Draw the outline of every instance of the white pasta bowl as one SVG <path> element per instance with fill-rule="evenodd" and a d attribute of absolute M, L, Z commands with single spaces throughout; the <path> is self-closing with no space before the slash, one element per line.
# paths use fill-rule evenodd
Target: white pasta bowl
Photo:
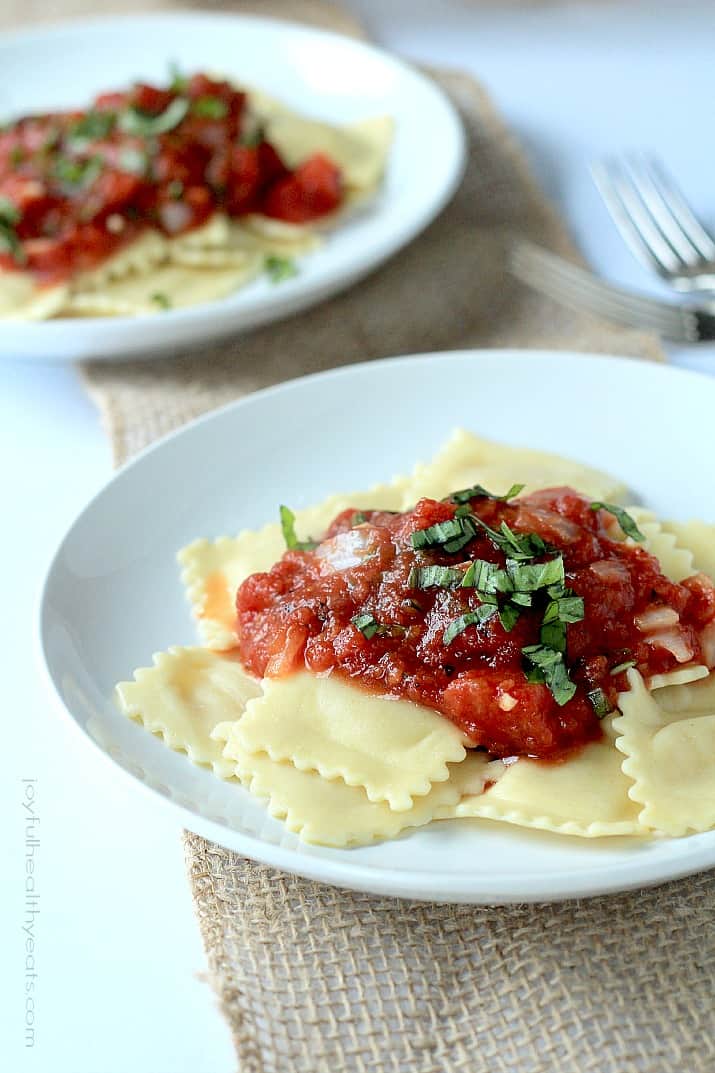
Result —
<path fill-rule="evenodd" d="M 149 824 L 155 807 L 170 807 L 186 826 L 240 853 L 285 870 L 343 886 L 392 895 L 463 902 L 537 901 L 590 895 L 647 885 L 715 866 L 715 832 L 649 840 L 568 838 L 481 820 L 442 821 L 382 844 L 347 851 L 304 845 L 237 784 L 223 782 L 121 715 L 113 701 L 113 686 L 168 646 L 198 643 L 174 560 L 177 550 L 198 536 L 216 537 L 274 520 L 280 501 L 298 508 L 323 500 L 330 492 L 370 487 L 432 456 L 454 427 L 461 425 L 493 439 L 564 454 L 619 476 L 657 513 L 672 518 L 715 518 L 710 467 L 715 381 L 695 374 L 630 360 L 567 354 L 485 351 L 418 356 L 354 366 L 284 384 L 258 393 L 204 417 L 144 452 L 117 474 L 81 514 L 63 540 L 50 568 L 42 597 L 40 639 L 51 686 L 62 709 L 87 745 L 87 763 L 99 760 L 125 782 L 127 792 L 142 791 Z M 663 435 L 660 415 L 668 401 L 668 436 Z"/>
<path fill-rule="evenodd" d="M 0 336 L 0 356 L 40 360 L 114 359 L 149 356 L 256 327 L 302 310 L 351 285 L 392 255 L 422 231 L 448 202 L 460 179 L 464 163 L 464 133 L 454 107 L 434 83 L 399 60 L 362 42 L 280 21 L 233 15 L 189 13 L 105 18 L 0 35 L 0 121 L 23 114 L 86 106 L 98 92 L 123 87 L 138 79 L 165 83 L 172 61 L 185 71 L 210 70 L 259 88 L 289 104 L 297 112 L 337 124 L 388 113 L 395 120 L 395 136 L 384 181 L 374 199 L 332 231 L 321 248 L 300 259 L 299 274 L 277 285 L 262 276 L 223 300 L 183 309 L 133 317 L 55 319 L 42 322 L 4 322 Z"/>

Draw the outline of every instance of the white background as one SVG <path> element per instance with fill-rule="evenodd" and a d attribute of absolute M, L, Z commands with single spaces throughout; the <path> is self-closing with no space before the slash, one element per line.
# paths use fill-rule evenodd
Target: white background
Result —
<path fill-rule="evenodd" d="M 3 512 L 0 540 L 4 719 L 0 813 L 4 823 L 0 951 L 3 1068 L 21 1073 L 228 1073 L 236 1068 L 228 1032 L 207 985 L 198 978 L 205 964 L 184 871 L 179 825 L 162 810 L 146 810 L 145 795 L 134 795 L 128 781 L 110 779 L 77 745 L 44 694 L 35 647 L 35 614 L 39 587 L 54 547 L 77 511 L 111 473 L 110 453 L 96 414 L 71 368 L 8 363 L 0 366 L 0 489 Z M 655 292 L 660 290 L 631 259 L 607 218 L 588 177 L 587 162 L 595 156 L 627 147 L 652 147 L 665 158 L 706 220 L 715 223 L 712 57 L 715 47 L 715 9 L 710 3 L 606 3 L 490 12 L 456 2 L 354 0 L 353 8 L 366 19 L 375 40 L 413 59 L 469 69 L 487 85 L 530 155 L 541 182 L 564 213 L 585 253 L 603 275 Z M 37 944 L 36 1047 L 23 1047 L 24 978 L 22 778 L 36 778 L 40 841 L 37 871 L 40 913 L 35 926 Z M 715 374 L 715 347 L 672 351 L 674 362 Z"/>

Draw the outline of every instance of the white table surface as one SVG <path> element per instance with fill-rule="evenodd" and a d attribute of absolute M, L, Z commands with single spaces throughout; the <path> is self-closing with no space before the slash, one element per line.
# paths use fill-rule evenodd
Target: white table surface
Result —
<path fill-rule="evenodd" d="M 4 515 L 0 543 L 3 564 L 4 740 L 0 809 L 4 824 L 1 923 L 2 1067 L 20 1073 L 225 1073 L 236 1069 L 229 1034 L 207 984 L 198 978 L 205 965 L 184 871 L 179 824 L 162 809 L 145 810 L 146 799 L 90 762 L 45 695 L 35 647 L 35 614 L 39 585 L 55 544 L 77 511 L 111 473 L 110 453 L 96 413 L 71 367 L 5 364 L 0 367 L 0 477 Z M 354 0 L 353 8 L 365 17 L 376 40 L 410 58 L 470 69 L 487 84 L 530 154 L 541 181 L 563 211 L 584 251 L 604 275 L 658 292 L 622 246 L 591 185 L 585 165 L 593 156 L 625 147 L 652 147 L 664 156 L 703 215 L 715 222 L 715 150 L 712 136 L 712 55 L 715 48 L 715 9 L 710 3 L 607 3 L 487 11 L 463 2 Z M 23 778 L 36 779 L 36 812 L 40 816 L 36 874 L 40 913 L 35 919 L 35 1047 L 24 1047 L 25 962 Z M 671 350 L 672 361 L 715 375 L 715 347 Z"/>

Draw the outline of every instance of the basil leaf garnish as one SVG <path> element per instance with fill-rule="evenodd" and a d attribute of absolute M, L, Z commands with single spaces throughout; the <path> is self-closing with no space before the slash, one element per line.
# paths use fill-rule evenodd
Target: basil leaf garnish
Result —
<path fill-rule="evenodd" d="M 22 216 L 21 212 L 8 198 L 0 197 L 0 252 L 8 252 L 18 264 L 25 264 L 26 256 L 21 241 L 18 236 L 15 229 Z"/>
<path fill-rule="evenodd" d="M 464 574 L 461 570 L 439 565 L 433 565 L 425 567 L 412 567 L 408 579 L 408 587 L 423 590 L 433 587 L 446 588 L 462 583 Z"/>
<path fill-rule="evenodd" d="M 94 141 L 106 138 L 112 130 L 116 122 L 116 114 L 109 111 L 90 111 L 73 125 L 68 134 L 68 139 L 75 149 Z"/>
<path fill-rule="evenodd" d="M 304 551 L 311 550 L 317 547 L 317 542 L 311 539 L 303 541 L 298 540 L 295 530 L 295 515 L 286 505 L 280 505 L 280 518 L 283 537 L 288 550 L 297 550 Z"/>
<path fill-rule="evenodd" d="M 540 638 L 541 644 L 560 653 L 565 653 L 566 649 L 566 624 L 559 620 L 547 623 L 543 621 L 540 631 Z"/>
<path fill-rule="evenodd" d="M 378 632 L 380 625 L 376 619 L 370 613 L 363 613 L 352 617 L 351 622 L 363 635 L 367 639 L 371 639 Z"/>
<path fill-rule="evenodd" d="M 531 607 L 533 598 L 532 593 L 522 593 L 513 593 L 510 597 L 510 602 L 520 607 Z"/>
<path fill-rule="evenodd" d="M 8 226 L 13 227 L 21 220 L 21 211 L 15 204 L 5 197 L 0 197 L 0 223 Z"/>
<path fill-rule="evenodd" d="M 447 552 L 455 552 L 461 549 L 477 535 L 471 516 L 455 515 L 455 517 L 414 532 L 410 536 L 411 545 L 416 550 L 433 547 L 441 547 Z"/>
<path fill-rule="evenodd" d="M 265 270 L 272 283 L 279 283 L 295 276 L 299 273 L 295 262 L 292 258 L 271 254 L 266 257 L 264 265 Z"/>
<path fill-rule="evenodd" d="M 613 709 L 607 698 L 605 693 L 601 688 L 597 688 L 588 692 L 587 696 L 593 707 L 595 713 L 600 720 L 611 713 Z"/>
<path fill-rule="evenodd" d="M 489 620 L 497 611 L 496 606 L 488 605 L 482 605 L 474 611 L 468 612 L 453 620 L 448 626 L 443 635 L 443 644 L 448 645 L 470 625 L 479 625 Z"/>
<path fill-rule="evenodd" d="M 498 495 L 490 492 L 478 483 L 474 486 L 454 492 L 447 498 L 458 504 L 465 504 L 476 498 L 484 498 L 495 501 L 505 502 L 517 496 L 524 488 L 526 484 L 513 484 L 507 493 L 503 495 Z"/>
<path fill-rule="evenodd" d="M 645 535 L 641 532 L 632 516 L 620 506 L 606 503 L 598 501 L 590 502 L 590 508 L 595 511 L 598 510 L 605 510 L 616 518 L 624 534 L 637 542 L 642 542 L 646 540 Z"/>
<path fill-rule="evenodd" d="M 85 188 L 91 186 L 102 171 L 104 166 L 104 160 L 99 156 L 94 156 L 87 158 L 78 158 L 66 156 L 61 156 L 56 159 L 53 167 L 54 175 L 63 185 L 76 188 L 80 187 Z"/>
<path fill-rule="evenodd" d="M 189 81 L 187 77 L 183 75 L 177 63 L 173 61 L 169 63 L 170 85 L 170 90 L 175 93 L 184 93 L 188 88 Z"/>
<path fill-rule="evenodd" d="M 146 112 L 134 105 L 128 106 L 126 110 L 119 115 L 118 125 L 123 132 L 137 136 L 146 137 L 167 133 L 174 129 L 183 121 L 189 110 L 189 101 L 182 97 L 176 97 L 163 112 L 155 115 Z"/>
<path fill-rule="evenodd" d="M 570 678 L 561 652 L 543 644 L 526 646 L 522 649 L 522 653 L 527 661 L 539 675 L 527 674 L 527 679 L 531 681 L 542 681 L 547 685 L 558 705 L 562 706 L 572 699 L 577 688 Z"/>
<path fill-rule="evenodd" d="M 525 564 L 516 560 L 507 559 L 506 568 L 514 589 L 520 592 L 534 592 L 540 589 L 547 588 L 551 585 L 563 583 L 565 577 L 563 559 L 560 555 L 553 559 L 541 564 Z"/>
<path fill-rule="evenodd" d="M 226 117 L 228 113 L 228 107 L 225 102 L 219 98 L 211 96 L 203 96 L 192 101 L 191 108 L 192 113 L 200 117 L 220 120 Z"/>
<path fill-rule="evenodd" d="M 519 609 L 513 602 L 509 602 L 499 609 L 499 616 L 502 626 L 506 632 L 511 632 L 518 620 L 520 615 Z"/>

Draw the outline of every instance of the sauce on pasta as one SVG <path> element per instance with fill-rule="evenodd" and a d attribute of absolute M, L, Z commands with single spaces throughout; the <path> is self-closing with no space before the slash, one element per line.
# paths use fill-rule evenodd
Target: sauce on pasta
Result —
<path fill-rule="evenodd" d="M 26 116 L 0 129 L 0 269 L 30 271 L 41 284 L 52 284 L 97 266 L 150 227 L 174 237 L 203 225 L 217 209 L 233 218 L 256 212 L 289 223 L 307 223 L 334 211 L 344 200 L 340 169 L 324 154 L 316 153 L 291 170 L 258 126 L 252 122 L 245 95 L 228 83 L 200 73 L 187 78 L 176 76 L 168 89 L 139 83 L 128 91 L 100 94 L 89 110 Z"/>
<path fill-rule="evenodd" d="M 237 590 L 236 607 L 240 657 L 251 674 L 277 677 L 305 668 L 317 675 L 337 673 L 368 689 L 433 707 L 455 722 L 473 742 L 498 757 L 525 756 L 557 760 L 601 736 L 600 719 L 613 709 L 618 692 L 627 688 L 626 669 L 634 665 L 646 678 L 691 663 L 715 663 L 715 588 L 703 574 L 676 584 L 662 574 L 657 560 L 637 544 L 643 538 L 632 519 L 617 507 L 593 503 L 569 488 L 555 488 L 518 498 L 519 486 L 500 498 L 477 486 L 439 501 L 424 498 L 406 513 L 347 510 L 338 515 L 320 541 L 297 542 L 289 513 L 283 519 L 290 548 L 269 572 L 251 575 Z M 616 539 L 618 524 L 634 538 L 630 542 Z"/>

